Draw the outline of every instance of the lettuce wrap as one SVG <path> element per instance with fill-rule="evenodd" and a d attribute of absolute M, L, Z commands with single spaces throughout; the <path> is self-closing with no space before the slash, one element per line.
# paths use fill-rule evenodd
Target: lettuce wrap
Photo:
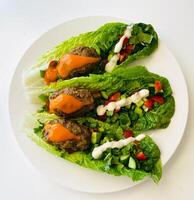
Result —
<path fill-rule="evenodd" d="M 94 147 L 95 146 L 91 145 L 90 149 L 86 151 L 78 151 L 73 153 L 69 153 L 63 150 L 59 150 L 55 145 L 48 144 L 45 140 L 43 136 L 42 130 L 43 124 L 49 121 L 58 117 L 52 114 L 44 113 L 39 113 L 35 115 L 37 120 L 38 120 L 39 126 L 34 129 L 34 133 L 30 133 L 28 136 L 37 144 L 49 152 L 64 159 L 68 161 L 90 169 L 95 170 L 99 172 L 104 172 L 116 176 L 126 176 L 130 177 L 134 181 L 139 181 L 147 177 L 151 177 L 155 183 L 158 183 L 161 178 L 162 174 L 162 166 L 160 158 L 160 151 L 158 147 L 154 142 L 149 136 L 145 136 L 138 144 L 133 142 L 121 149 L 111 149 L 113 150 L 108 149 L 103 155 L 100 159 L 94 159 L 91 154 L 91 152 Z M 135 156 L 137 152 L 143 152 L 146 156 L 146 160 L 138 160 Z M 133 158 L 136 166 L 135 169 L 128 167 L 129 158 Z M 124 160 L 121 159 L 124 158 Z"/>
<path fill-rule="evenodd" d="M 157 34 L 151 24 L 138 23 L 130 25 L 131 29 L 130 37 L 123 41 L 123 45 L 119 53 L 114 53 L 114 49 L 116 44 L 121 40 L 121 36 L 124 35 L 125 31 L 129 25 L 118 22 L 114 23 L 108 23 L 99 28 L 95 31 L 90 32 L 78 35 L 67 40 L 50 50 L 41 56 L 37 64 L 31 69 L 26 72 L 25 77 L 25 82 L 27 86 L 35 86 L 43 84 L 43 77 L 45 80 L 45 72 L 53 62 L 60 62 L 60 60 L 63 56 L 68 54 L 74 49 L 78 47 L 84 47 L 93 48 L 96 52 L 100 58 L 100 62 L 98 62 L 96 67 L 92 67 L 92 69 L 83 72 L 83 68 L 81 73 L 74 73 L 70 78 L 78 76 L 87 75 L 92 72 L 94 74 L 101 74 L 105 72 L 106 66 L 108 62 L 111 68 L 114 65 L 114 68 L 119 67 L 126 67 L 130 63 L 134 61 L 145 57 L 149 55 L 157 48 L 158 44 L 158 38 Z M 110 61 L 115 55 L 118 57 L 116 63 L 110 62 Z M 56 75 L 57 80 L 61 78 L 64 79 L 58 73 L 58 79 Z"/>
<path fill-rule="evenodd" d="M 78 46 L 85 46 L 92 47 L 96 49 L 97 53 L 103 57 L 107 57 L 110 52 L 119 39 L 119 36 L 123 34 L 128 25 L 124 23 L 116 22 L 114 23 L 108 23 L 104 25 L 95 31 L 90 32 L 78 35 L 67 40 L 50 50 L 41 56 L 37 65 L 38 66 L 45 64 L 52 60 L 60 58 L 63 54 L 70 52 L 74 48 Z M 153 25 L 141 23 L 135 23 L 133 27 L 130 40 L 129 41 L 130 44 L 138 45 L 136 49 L 132 55 L 128 56 L 127 60 L 122 64 L 124 65 L 130 63 L 135 60 L 140 59 L 151 54 L 158 46 L 158 38 L 157 34 L 152 26 Z"/>
<path fill-rule="evenodd" d="M 154 129 L 165 128 L 168 126 L 173 115 L 175 110 L 175 103 L 174 99 L 172 95 L 172 90 L 169 83 L 167 79 L 156 74 L 149 72 L 145 67 L 141 66 L 134 66 L 136 67 L 124 68 L 119 68 L 115 69 L 112 73 L 105 73 L 102 75 L 94 75 L 92 74 L 88 77 L 84 77 L 76 78 L 69 80 L 57 82 L 43 88 L 40 96 L 46 98 L 54 92 L 61 90 L 65 88 L 83 88 L 88 89 L 94 92 L 99 91 L 103 94 L 102 98 L 96 102 L 96 107 L 100 104 L 104 103 L 108 99 L 104 99 L 118 91 L 124 96 L 129 96 L 135 92 L 142 89 L 146 89 L 150 90 L 150 96 L 147 98 L 154 98 L 156 94 L 157 96 L 162 97 L 164 102 L 161 103 L 155 102 L 150 110 L 139 115 L 136 112 L 134 117 L 134 111 L 138 106 L 134 105 L 129 108 L 122 108 L 120 112 L 115 113 L 111 116 L 107 117 L 105 122 L 98 120 L 98 116 L 96 114 L 96 109 L 92 112 L 86 113 L 84 118 L 77 119 L 80 123 L 87 124 L 87 126 L 92 126 L 96 128 L 106 126 L 106 124 L 113 124 L 113 126 L 117 126 L 119 131 L 121 128 L 125 129 L 129 128 L 133 130 L 134 134 L 137 135 L 142 132 Z M 153 90 L 155 81 L 160 81 L 163 86 L 162 92 L 159 92 L 157 95 Z"/>
<path fill-rule="evenodd" d="M 156 74 L 150 72 L 143 66 L 136 66 L 127 68 L 116 68 L 113 72 L 100 75 L 92 74 L 87 77 L 74 78 L 70 80 L 65 80 L 56 82 L 42 88 L 40 88 L 41 92 L 40 99 L 45 103 L 41 110 L 36 113 L 35 117 L 37 121 L 34 131 L 30 136 L 35 142 L 50 152 L 67 160 L 78 165 L 117 176 L 126 176 L 131 177 L 133 181 L 138 181 L 148 176 L 152 178 L 156 183 L 160 180 L 162 173 L 162 166 L 160 158 L 160 151 L 158 147 L 148 135 L 139 140 L 135 140 L 120 148 L 108 148 L 104 150 L 99 158 L 95 158 L 92 154 L 96 148 L 108 143 L 121 141 L 131 137 L 135 138 L 150 130 L 162 128 L 166 128 L 169 124 L 175 110 L 175 103 L 172 94 L 172 89 L 167 79 Z M 72 116 L 70 120 L 82 126 L 88 127 L 91 132 L 91 144 L 87 150 L 70 153 L 64 149 L 60 149 L 57 145 L 48 143 L 45 139 L 44 130 L 45 124 L 62 118 L 56 114 L 49 113 L 48 104 L 49 97 L 56 93 L 66 88 L 79 88 L 86 89 L 95 94 L 100 94 L 95 101 L 95 105 L 94 109 L 86 113 L 80 117 Z M 107 111 L 103 120 L 97 115 L 97 107 L 102 104 L 104 106 L 107 100 L 109 104 L 111 95 L 120 92 L 119 100 L 125 99 L 137 93 L 142 90 L 149 90 L 149 95 L 135 103 L 123 107 L 118 111 L 111 112 Z M 152 107 L 146 107 L 146 102 L 152 102 Z"/>

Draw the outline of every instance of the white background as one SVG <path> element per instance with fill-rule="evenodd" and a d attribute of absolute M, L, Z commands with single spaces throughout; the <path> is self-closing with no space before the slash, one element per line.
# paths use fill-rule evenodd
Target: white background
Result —
<path fill-rule="evenodd" d="M 112 200 L 116 199 L 151 200 L 171 199 L 182 200 L 194 200 L 194 122 L 192 123 L 194 115 L 194 106 L 193 108 L 194 95 L 194 1 L 190 0 L 163 0 L 159 1 L 155 0 L 132 0 L 134 1 L 126 0 L 98 0 L 94 1 L 90 0 L 67 0 L 33 0 L 29 1 L 25 0 L 0 0 L 0 95 L 0 195 L 0 199 L 5 200 L 18 199 L 22 200 L 63 199 L 82 199 L 86 200 L 91 199 Z M 182 141 L 175 154 L 165 167 L 163 177 L 159 185 L 154 185 L 150 180 L 131 189 L 111 194 L 107 194 L 97 195 L 78 192 L 64 188 L 53 183 L 46 178 L 41 176 L 26 159 L 15 142 L 9 121 L 8 104 L 8 100 L 9 84 L 15 68 L 18 62 L 27 48 L 43 33 L 54 26 L 72 18 L 91 15 L 106 15 L 126 18 L 136 22 L 140 21 L 144 22 L 151 23 L 155 26 L 160 37 L 167 45 L 174 54 L 181 66 L 187 81 L 190 99 L 190 110 L 187 127 Z"/>

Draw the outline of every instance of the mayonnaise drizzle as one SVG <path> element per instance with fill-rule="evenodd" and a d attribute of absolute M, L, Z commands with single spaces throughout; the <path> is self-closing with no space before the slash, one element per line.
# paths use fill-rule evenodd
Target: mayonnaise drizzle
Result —
<path fill-rule="evenodd" d="M 123 44 L 124 39 L 126 38 L 130 38 L 131 36 L 132 26 L 128 26 L 125 31 L 123 36 L 120 38 L 119 42 L 115 45 L 114 52 L 115 53 L 119 53 L 121 51 Z"/>
<path fill-rule="evenodd" d="M 127 27 L 123 35 L 115 46 L 114 51 L 115 54 L 106 65 L 105 67 L 105 71 L 110 72 L 114 69 L 116 65 L 118 60 L 119 60 L 119 54 L 122 48 L 123 44 L 125 38 L 130 38 L 131 36 L 132 29 L 133 25 L 132 24 L 128 26 Z"/>
<path fill-rule="evenodd" d="M 130 106 L 132 102 L 133 103 L 138 103 L 140 100 L 149 96 L 149 90 L 147 89 L 143 89 L 135 93 L 129 97 L 127 98 L 123 98 L 117 101 L 108 103 L 106 106 L 102 105 L 98 106 L 97 109 L 97 115 L 99 115 L 100 116 L 105 114 L 107 110 L 108 111 L 114 111 L 116 109 L 120 109 L 122 107 L 126 106 Z"/>
<path fill-rule="evenodd" d="M 110 72 L 113 70 L 116 65 L 118 60 L 119 60 L 119 55 L 117 54 L 115 54 L 106 65 L 105 67 L 105 71 Z"/>
<path fill-rule="evenodd" d="M 146 136 L 143 134 L 142 134 L 138 135 L 138 136 L 134 138 L 135 137 L 130 137 L 126 139 L 122 139 L 118 141 L 115 141 L 107 142 L 97 147 L 96 146 L 92 152 L 92 156 L 94 159 L 98 159 L 104 151 L 105 151 L 109 148 L 119 148 L 119 149 L 125 146 L 134 141 L 140 141 Z"/>

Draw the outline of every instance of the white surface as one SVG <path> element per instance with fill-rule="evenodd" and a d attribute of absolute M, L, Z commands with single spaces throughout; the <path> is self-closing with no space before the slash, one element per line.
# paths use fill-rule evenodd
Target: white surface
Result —
<path fill-rule="evenodd" d="M 27 101 L 25 97 L 26 95 L 23 85 L 23 72 L 29 69 L 29 67 L 35 64 L 35 60 L 39 57 L 42 52 L 49 49 L 53 44 L 57 44 L 61 41 L 75 35 L 74 34 L 87 32 L 103 25 L 104 23 L 114 21 L 124 21 L 126 20 L 109 17 L 85 17 L 83 18 L 79 18 L 65 22 L 42 35 L 25 53 L 21 59 L 17 67 L 13 77 L 10 89 L 10 100 L 9 98 L 11 120 L 16 139 L 26 156 L 39 171 L 60 184 L 76 190 L 97 193 L 113 192 L 132 187 L 138 183 L 134 183 L 127 177 L 116 177 L 96 172 L 77 166 L 59 158 L 57 158 L 35 145 L 30 140 L 22 130 L 22 126 L 27 114 L 32 111 L 33 105 Z M 141 64 L 147 66 L 149 70 L 164 76 L 168 79 L 172 87 L 176 105 L 175 113 L 168 128 L 149 132 L 161 149 L 161 159 L 164 166 L 176 149 L 183 135 L 188 113 L 188 96 L 184 78 L 179 65 L 170 52 L 160 40 L 158 48 L 152 55 L 131 65 L 137 65 Z M 20 102 L 23 106 L 21 107 L 17 106 Z M 32 125 L 30 125 L 29 129 L 33 129 Z M 85 181 L 81 184 L 79 183 L 83 180 Z M 177 82 L 177 77 L 180 81 Z"/>
<path fill-rule="evenodd" d="M 165 0 L 161 1 L 152 0 L 144 1 L 113 1 L 106 1 L 102 0 L 94 1 L 61 1 L 59 2 L 46 0 L 42 1 L 0 1 L 0 24 L 1 28 L 0 35 L 0 42 L 1 46 L 0 51 L 1 55 L 0 78 L 0 90 L 3 95 L 0 100 L 0 133 L 1 137 L 0 144 L 0 154 L 1 158 L 0 173 L 0 193 L 2 199 L 30 199 L 49 199 L 104 199 L 108 200 L 119 199 L 153 199 L 160 200 L 164 199 L 189 200 L 193 200 L 194 196 L 194 161 L 193 157 L 194 147 L 193 143 L 194 139 L 194 123 L 192 123 L 194 115 L 193 108 L 194 94 L 193 90 L 194 80 L 193 54 L 194 50 L 194 25 L 193 21 L 194 15 L 193 11 L 194 3 L 192 0 L 175 0 L 169 1 Z M 154 185 L 150 182 L 143 183 L 138 186 L 131 189 L 111 194 L 103 195 L 94 195 L 72 191 L 58 186 L 52 183 L 39 175 L 24 157 L 15 142 L 12 133 L 8 120 L 8 86 L 15 67 L 22 55 L 32 42 L 44 32 L 53 26 L 71 18 L 85 15 L 108 15 L 132 19 L 132 21 L 139 21 L 150 22 L 156 27 L 159 34 L 162 39 L 172 51 L 181 65 L 188 82 L 190 98 L 190 110 L 188 124 L 184 137 L 176 153 L 164 169 L 164 175 L 162 180 L 158 186 Z"/>

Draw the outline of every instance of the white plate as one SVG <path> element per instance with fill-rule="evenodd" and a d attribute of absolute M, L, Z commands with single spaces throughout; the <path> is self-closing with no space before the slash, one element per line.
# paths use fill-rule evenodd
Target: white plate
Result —
<path fill-rule="evenodd" d="M 30 108 L 30 105 L 25 101 L 22 80 L 22 73 L 24 69 L 34 64 L 37 58 L 44 52 L 60 42 L 74 35 L 89 31 L 94 30 L 103 24 L 112 21 L 119 21 L 128 22 L 126 20 L 110 17 L 85 17 L 66 22 L 50 30 L 44 34 L 36 41 L 31 46 L 26 52 L 20 61 L 13 76 L 10 91 L 9 105 L 10 111 L 10 117 L 16 140 L 26 156 L 39 171 L 61 185 L 81 191 L 97 193 L 113 192 L 132 187 L 138 183 L 133 183 L 128 177 L 116 177 L 86 169 L 70 163 L 47 152 L 32 142 L 21 130 L 22 123 L 25 115 Z M 173 93 L 176 103 L 176 111 L 168 128 L 162 130 L 152 131 L 154 139 L 161 149 L 163 166 L 171 158 L 182 138 L 186 124 L 188 111 L 188 98 L 187 89 L 184 77 L 182 73 L 179 65 L 171 53 L 160 40 L 159 47 L 152 55 L 145 59 L 137 62 L 134 64 L 142 64 L 147 66 L 149 70 L 164 76 L 168 78 L 173 89 Z"/>

